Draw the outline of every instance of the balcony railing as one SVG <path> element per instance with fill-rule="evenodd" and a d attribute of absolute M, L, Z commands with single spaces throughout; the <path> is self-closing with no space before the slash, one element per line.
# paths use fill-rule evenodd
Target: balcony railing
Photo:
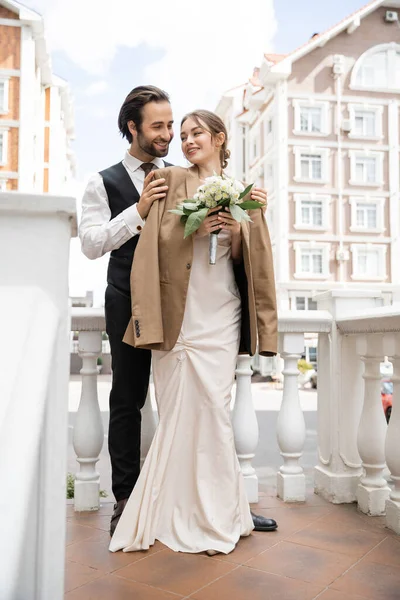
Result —
<path fill-rule="evenodd" d="M 400 435 L 399 383 L 400 349 L 400 304 L 383 308 L 381 295 L 364 291 L 334 291 L 319 295 L 317 311 L 288 311 L 279 314 L 279 350 L 283 365 L 283 393 L 276 434 L 283 461 L 277 475 L 277 493 L 284 501 L 305 502 L 305 476 L 301 464 L 306 432 L 298 391 L 298 361 L 304 351 L 304 334 L 318 334 L 318 463 L 315 467 L 315 492 L 334 503 L 358 502 L 359 509 L 369 515 L 386 515 L 387 525 L 400 535 L 400 455 L 396 445 Z M 99 507 L 100 482 L 96 467 L 103 441 L 103 430 L 97 398 L 97 360 L 102 348 L 102 331 L 106 328 L 102 309 L 72 309 L 72 329 L 79 332 L 79 352 L 83 359 L 82 378 L 82 395 L 74 432 L 74 445 L 80 467 L 76 483 L 75 507 L 76 511 L 95 510 Z M 252 464 L 258 442 L 258 425 L 251 394 L 251 357 L 239 355 L 236 373 L 236 391 L 232 419 L 237 453 L 245 480 L 249 502 L 256 502 L 258 498 L 258 479 Z M 388 356 L 392 362 L 394 387 L 392 416 L 388 427 L 382 410 L 380 390 L 381 380 L 379 364 Z M 142 459 L 146 454 L 155 430 L 157 419 L 149 396 L 143 411 Z M 394 486 L 391 491 L 383 475 L 385 469 L 389 469 Z"/>

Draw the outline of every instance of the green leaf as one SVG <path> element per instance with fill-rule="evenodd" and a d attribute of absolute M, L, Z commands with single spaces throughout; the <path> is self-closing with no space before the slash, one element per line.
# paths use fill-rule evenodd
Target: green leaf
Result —
<path fill-rule="evenodd" d="M 249 200 L 240 204 L 240 207 L 244 210 L 249 210 L 261 208 L 264 206 L 263 204 L 253 200 Z"/>
<path fill-rule="evenodd" d="M 185 203 L 196 203 L 199 201 L 193 198 L 187 198 L 189 199 L 185 199 Z"/>
<path fill-rule="evenodd" d="M 188 217 L 186 215 L 182 215 L 180 220 L 181 224 L 186 225 L 186 224 Z"/>
<path fill-rule="evenodd" d="M 186 202 L 182 204 L 182 208 L 185 209 L 192 211 L 198 210 L 197 209 L 197 203 L 186 203 Z"/>
<path fill-rule="evenodd" d="M 208 213 L 209 208 L 204 208 L 197 211 L 191 213 L 187 220 L 185 227 L 184 238 L 186 238 L 192 234 L 200 227 Z"/>
<path fill-rule="evenodd" d="M 251 190 L 254 184 L 252 184 L 245 188 L 245 190 L 240 194 L 239 199 L 239 200 L 245 197 Z"/>
<path fill-rule="evenodd" d="M 230 211 L 233 217 L 236 221 L 241 222 L 242 220 L 251 221 L 251 220 L 248 214 L 243 210 L 242 209 L 240 205 L 235 204 L 230 206 Z"/>
<path fill-rule="evenodd" d="M 183 214 L 183 211 L 180 209 L 169 209 L 168 212 L 179 215 L 180 216 L 184 215 Z"/>

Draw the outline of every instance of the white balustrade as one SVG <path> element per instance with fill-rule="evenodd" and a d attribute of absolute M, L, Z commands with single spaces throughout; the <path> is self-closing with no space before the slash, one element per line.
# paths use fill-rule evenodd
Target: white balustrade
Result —
<path fill-rule="evenodd" d="M 389 495 L 390 490 L 384 477 L 385 461 L 385 440 L 387 429 L 386 419 L 382 408 L 381 393 L 381 381 L 380 364 L 384 356 L 384 334 L 373 334 L 366 336 L 358 337 L 358 351 L 364 366 L 364 402 L 357 437 L 358 449 L 365 473 L 361 478 L 357 491 L 357 497 L 358 505 L 361 511 L 372 516 L 385 514 L 385 502 Z"/>
<path fill-rule="evenodd" d="M 251 384 L 252 369 L 251 368 L 251 357 L 247 355 L 239 355 L 238 358 L 236 372 L 236 393 L 235 402 L 232 415 L 232 423 L 236 450 L 241 468 L 244 477 L 247 496 L 250 503 L 258 503 L 258 478 L 252 463 L 257 448 L 259 437 L 258 423 L 252 399 Z"/>
<path fill-rule="evenodd" d="M 299 371 L 297 367 L 298 362 L 304 350 L 304 333 L 285 333 L 279 335 L 279 352 L 284 361 L 284 367 L 283 372 L 284 380 L 282 402 L 277 423 L 277 433 L 278 443 L 284 463 L 280 468 L 277 477 L 277 495 L 285 501 L 305 501 L 306 489 L 305 475 L 299 461 L 302 455 L 306 435 L 304 416 L 300 404 L 298 388 L 298 379 Z"/>
<path fill-rule="evenodd" d="M 80 469 L 76 474 L 74 501 L 76 511 L 90 511 L 99 509 L 100 476 L 96 469 L 96 465 L 103 445 L 104 435 L 102 420 L 98 401 L 97 386 L 97 360 L 102 350 L 102 331 L 79 331 L 79 354 L 82 358 L 82 368 L 80 372 L 82 377 L 82 386 L 80 403 L 76 416 L 73 432 L 73 443 Z"/>
<path fill-rule="evenodd" d="M 392 378 L 393 384 L 392 410 L 387 432 L 385 450 L 386 462 L 391 474 L 391 478 L 394 484 L 394 489 L 390 492 L 390 496 L 386 503 L 386 522 L 387 526 L 398 534 L 400 534 L 400 333 L 391 336 L 389 343 L 391 342 L 392 348 L 389 352 L 393 366 L 393 374 Z"/>

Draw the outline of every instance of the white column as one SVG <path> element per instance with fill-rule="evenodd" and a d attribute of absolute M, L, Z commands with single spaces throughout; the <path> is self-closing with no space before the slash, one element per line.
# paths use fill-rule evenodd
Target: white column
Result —
<path fill-rule="evenodd" d="M 141 412 L 142 413 L 141 436 L 141 457 L 140 462 L 142 467 L 151 445 L 156 430 L 157 424 L 157 416 L 153 411 L 151 398 L 150 385 L 149 387 L 145 404 Z"/>
<path fill-rule="evenodd" d="M 386 438 L 385 452 L 387 465 L 391 473 L 391 477 L 394 483 L 394 489 L 390 492 L 390 496 L 386 503 L 386 526 L 400 535 L 400 453 L 399 449 L 400 431 L 400 333 L 395 335 L 395 342 L 396 346 L 391 360 L 393 364 L 393 374 L 392 379 L 394 386 L 392 404 L 392 410 Z"/>
<path fill-rule="evenodd" d="M 385 467 L 385 440 L 387 427 L 381 400 L 381 384 L 380 363 L 384 358 L 383 334 L 370 334 L 359 339 L 357 344 L 359 353 L 364 364 L 364 371 L 363 378 L 365 383 L 364 396 L 364 401 L 357 438 L 358 448 L 365 474 L 360 481 L 357 492 L 357 498 L 359 509 L 363 512 L 374 516 L 384 514 L 386 500 L 388 499 L 390 490 L 383 476 Z"/>
<path fill-rule="evenodd" d="M 73 443 L 80 469 L 76 475 L 75 488 L 75 511 L 91 511 L 99 509 L 100 476 L 95 467 L 104 442 L 104 433 L 97 393 L 97 359 L 102 349 L 102 331 L 80 331 L 79 336 L 79 354 L 84 362 L 81 370 L 82 380 L 82 389 L 80 402 L 73 433 Z"/>
<path fill-rule="evenodd" d="M 302 454 L 305 440 L 305 425 L 304 416 L 300 404 L 298 388 L 298 372 L 297 363 L 304 350 L 304 333 L 282 333 L 279 337 L 279 352 L 284 361 L 284 367 L 283 371 L 284 381 L 282 402 L 277 424 L 277 433 L 278 443 L 284 462 L 277 475 L 277 495 L 285 501 L 305 501 L 306 493 L 305 475 L 299 461 Z"/>
<path fill-rule="evenodd" d="M 236 397 L 232 417 L 232 422 L 236 449 L 239 461 L 244 478 L 247 496 L 250 503 L 258 503 L 258 478 L 252 463 L 257 448 L 259 437 L 258 423 L 252 399 L 251 384 L 251 379 L 252 371 L 250 367 L 252 358 L 248 355 L 238 356 L 236 375 Z"/>

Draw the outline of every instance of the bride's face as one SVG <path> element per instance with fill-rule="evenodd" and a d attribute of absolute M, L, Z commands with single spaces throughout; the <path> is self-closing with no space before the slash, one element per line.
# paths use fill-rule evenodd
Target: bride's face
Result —
<path fill-rule="evenodd" d="M 189 118 L 182 124 L 181 131 L 181 143 L 182 151 L 186 159 L 193 164 L 199 164 L 207 162 L 211 159 L 219 156 L 219 150 L 218 143 L 215 142 L 210 132 L 201 121 L 197 122 L 193 118 Z"/>

